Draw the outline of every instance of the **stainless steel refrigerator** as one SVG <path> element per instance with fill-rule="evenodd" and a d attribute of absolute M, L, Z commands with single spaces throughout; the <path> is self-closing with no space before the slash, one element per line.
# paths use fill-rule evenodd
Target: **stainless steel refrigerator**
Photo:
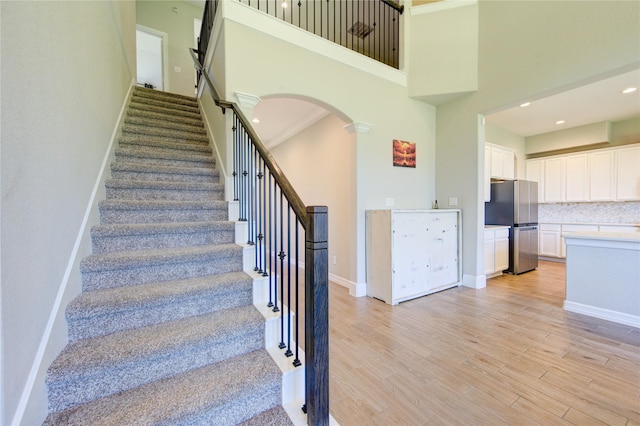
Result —
<path fill-rule="evenodd" d="M 532 181 L 515 180 L 491 183 L 491 201 L 485 204 L 485 225 L 507 225 L 511 227 L 509 233 L 509 268 L 503 272 L 517 274 L 533 270 L 538 267 L 538 183 Z"/>

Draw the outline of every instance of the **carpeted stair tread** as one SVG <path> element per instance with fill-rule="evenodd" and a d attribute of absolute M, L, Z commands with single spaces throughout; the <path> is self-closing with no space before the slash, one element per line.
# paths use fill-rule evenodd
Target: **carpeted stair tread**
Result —
<path fill-rule="evenodd" d="M 174 109 L 169 106 L 162 106 L 152 105 L 147 103 L 137 102 L 135 96 L 131 101 L 129 105 L 129 110 L 155 112 L 153 113 L 174 117 L 184 117 L 193 120 L 202 120 L 201 116 L 199 111 Z"/>
<path fill-rule="evenodd" d="M 119 147 L 132 146 L 146 147 L 150 148 L 181 152 L 190 151 L 212 155 L 212 148 L 206 143 L 195 141 L 183 142 L 177 143 L 145 136 L 126 135 L 119 138 Z"/>
<path fill-rule="evenodd" d="M 235 244 L 217 244 L 211 245 L 188 247 L 177 247 L 158 249 L 150 249 L 122 252 L 110 252 L 91 255 L 83 259 L 80 263 L 82 286 L 83 291 L 87 291 L 124 286 L 132 286 L 155 282 L 178 280 L 208 275 L 240 271 L 243 265 L 242 256 L 243 248 Z"/>
<path fill-rule="evenodd" d="M 206 132 L 202 123 L 196 124 L 186 124 L 182 122 L 174 122 L 161 119 L 148 118 L 131 115 L 127 115 L 125 119 L 125 124 L 140 126 L 163 128 L 172 130 L 185 131 L 204 135 Z"/>
<path fill-rule="evenodd" d="M 44 424 L 48 426 L 64 424 L 104 426 L 132 424 L 147 425 L 228 425 L 237 424 L 280 404 L 281 399 L 279 385 L 274 385 L 281 381 L 281 373 L 265 350 L 258 350 L 220 363 L 206 366 L 172 377 L 151 383 L 60 412 L 49 415 Z"/>
<path fill-rule="evenodd" d="M 204 143 L 208 142 L 208 137 L 204 134 L 197 133 L 185 130 L 176 130 L 131 124 L 125 124 L 122 128 L 122 135 L 129 136 L 141 135 L 144 136 L 158 138 L 168 141 L 185 142 L 191 142 L 195 141 Z"/>
<path fill-rule="evenodd" d="M 106 271 L 127 268 L 132 268 L 168 264 L 176 264 L 185 262 L 209 260 L 214 257 L 222 257 L 224 258 L 241 256 L 242 248 L 238 244 L 224 244 L 166 249 L 154 249 L 93 254 L 84 258 L 80 264 L 80 269 L 82 273 Z"/>
<path fill-rule="evenodd" d="M 164 108 L 175 111 L 183 111 L 193 113 L 199 113 L 199 109 L 197 105 L 187 104 L 179 104 L 175 103 L 170 100 L 166 99 L 158 99 L 140 96 L 135 94 L 132 96 L 132 100 L 139 104 L 147 105 L 153 107 L 159 107 Z"/>
<path fill-rule="evenodd" d="M 196 163 L 201 165 L 199 167 L 215 166 L 215 160 L 211 155 L 203 153 L 187 153 L 165 152 L 159 150 L 155 150 L 151 148 L 135 147 L 129 147 L 125 148 L 115 148 L 116 161 L 122 158 L 134 158 L 142 162 L 157 161 L 166 161 L 168 165 L 190 163 Z"/>
<path fill-rule="evenodd" d="M 214 199 L 222 200 L 223 196 L 224 185 L 216 183 L 182 182 L 160 181 L 144 181 L 121 179 L 110 179 L 105 182 L 106 192 L 107 199 L 150 200 L 200 200 L 204 201 Z"/>
<path fill-rule="evenodd" d="M 257 350 L 264 347 L 264 319 L 252 304 L 239 307 L 128 330 L 90 339 L 84 339 L 68 344 L 50 366 L 47 373 L 47 381 L 50 391 L 50 411 L 58 411 L 74 404 L 82 403 L 200 367 Z"/>
<path fill-rule="evenodd" d="M 130 161 L 120 161 L 111 163 L 111 172 L 124 172 L 147 173 L 186 175 L 196 176 L 199 175 L 214 178 L 219 176 L 219 171 L 211 165 L 206 167 L 185 167 L 162 165 L 150 165 L 146 163 L 141 163 Z"/>
<path fill-rule="evenodd" d="M 202 120 L 199 116 L 190 117 L 178 115 L 174 115 L 166 112 L 157 112 L 149 110 L 143 109 L 130 108 L 127 112 L 127 117 L 136 117 L 149 119 L 154 120 L 161 120 L 167 122 L 186 124 L 196 126 L 203 126 Z"/>
<path fill-rule="evenodd" d="M 66 316 L 69 327 L 70 341 L 110 334 L 115 332 L 212 312 L 252 304 L 253 279 L 243 272 L 213 275 L 182 280 L 153 283 L 130 287 L 120 287 L 84 292 L 67 306 Z"/>
<path fill-rule="evenodd" d="M 238 426 L 293 426 L 293 423 L 283 407 L 280 405 L 263 412 L 248 420 L 238 424 Z"/>
<path fill-rule="evenodd" d="M 219 200 L 205 201 L 181 201 L 159 200 L 150 201 L 146 200 L 103 200 L 98 203 L 101 217 L 101 223 L 106 224 L 131 223 L 161 223 L 187 221 L 185 222 L 228 220 L 227 202 Z"/>
<path fill-rule="evenodd" d="M 141 223 L 105 224 L 92 227 L 91 232 L 93 247 L 93 253 L 101 253 L 117 251 L 205 245 L 230 243 L 234 243 L 235 223 L 227 221 L 202 221 L 196 222 Z"/>

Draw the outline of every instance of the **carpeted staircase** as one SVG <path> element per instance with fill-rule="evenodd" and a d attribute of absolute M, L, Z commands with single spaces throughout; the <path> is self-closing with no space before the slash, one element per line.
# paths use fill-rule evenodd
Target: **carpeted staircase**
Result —
<path fill-rule="evenodd" d="M 235 243 L 235 224 L 228 221 L 228 208 L 196 100 L 190 98 L 136 87 L 131 100 L 106 188 L 107 199 L 99 203 L 101 224 L 92 229 L 93 254 L 81 262 L 83 292 L 66 308 L 70 343 L 48 369 L 49 415 L 44 424 L 105 425 L 153 424 L 172 425 L 202 424 L 211 425 L 287 425 L 291 423 L 282 406 L 282 373 L 265 349 L 265 319 L 252 304 L 253 279 L 243 272 L 243 248 Z"/>

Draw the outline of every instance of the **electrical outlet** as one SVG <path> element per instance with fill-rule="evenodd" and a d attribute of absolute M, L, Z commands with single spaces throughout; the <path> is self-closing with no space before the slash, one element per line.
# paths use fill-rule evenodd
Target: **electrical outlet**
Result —
<path fill-rule="evenodd" d="M 334 265 L 337 263 L 337 259 L 336 256 L 333 256 L 332 261 Z"/>
<path fill-rule="evenodd" d="M 181 67 L 178 66 L 174 66 L 174 72 L 179 73 L 181 72 Z"/>
<path fill-rule="evenodd" d="M 458 201 L 457 197 L 449 197 L 449 206 L 456 206 L 458 205 Z"/>

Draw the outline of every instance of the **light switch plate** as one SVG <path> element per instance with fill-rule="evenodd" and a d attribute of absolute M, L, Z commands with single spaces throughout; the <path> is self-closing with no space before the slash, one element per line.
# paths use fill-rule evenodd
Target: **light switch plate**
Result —
<path fill-rule="evenodd" d="M 385 206 L 388 207 L 393 207 L 394 205 L 394 198 L 388 197 L 389 198 L 385 198 Z"/>
<path fill-rule="evenodd" d="M 449 197 L 449 206 L 456 206 L 458 205 L 458 201 L 457 197 Z"/>

